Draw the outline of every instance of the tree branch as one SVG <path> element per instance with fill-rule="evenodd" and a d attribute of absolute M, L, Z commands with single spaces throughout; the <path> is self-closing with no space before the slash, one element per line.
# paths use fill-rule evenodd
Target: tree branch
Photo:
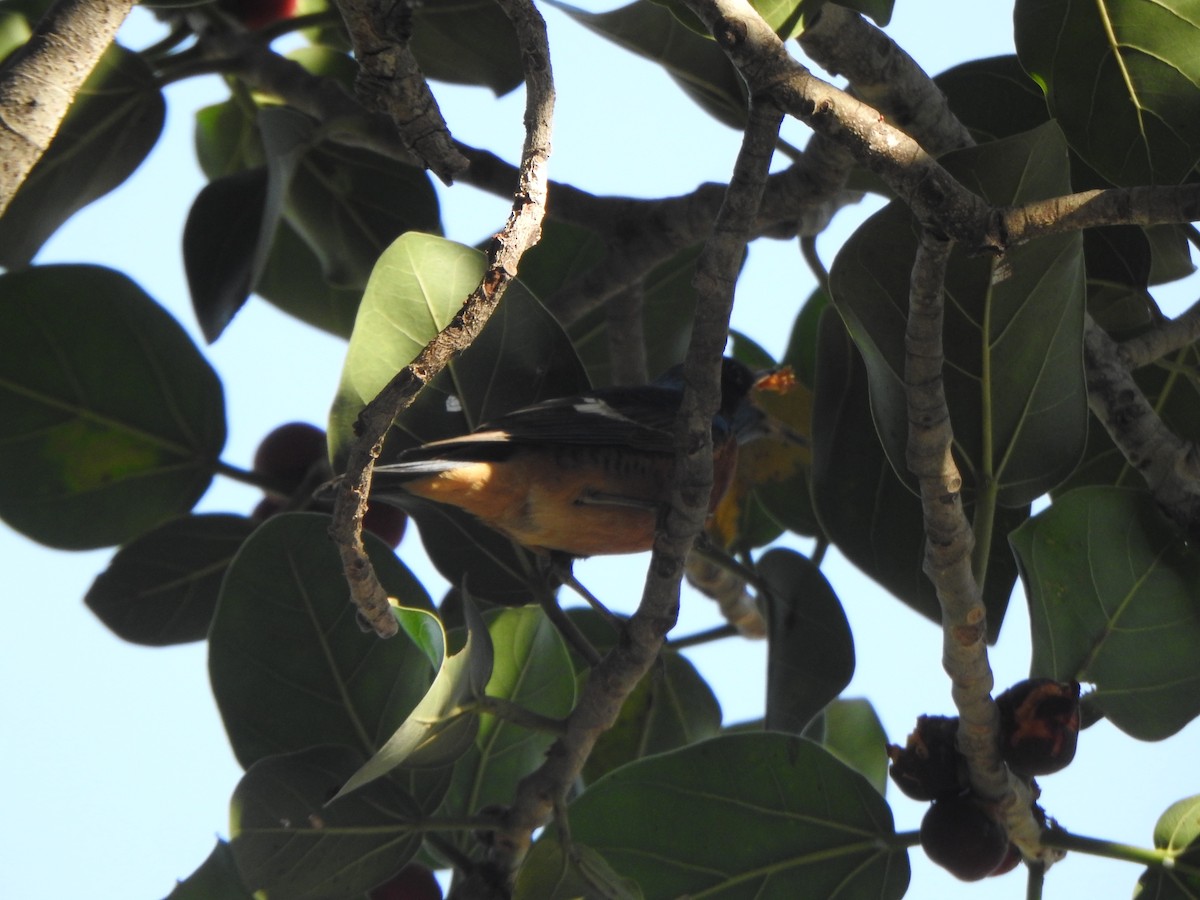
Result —
<path fill-rule="evenodd" d="M 1156 327 L 1122 342 L 1119 348 L 1119 357 L 1126 367 L 1131 371 L 1151 363 L 1173 352 L 1188 346 L 1200 339 L 1200 301 L 1174 319 L 1166 320 Z"/>
<path fill-rule="evenodd" d="M 468 162 L 457 151 L 436 101 L 409 47 L 411 32 L 412 0 L 384 3 L 367 0 L 336 0 L 347 26 L 359 66 L 357 92 L 366 105 L 386 113 L 394 123 L 400 137 L 422 161 L 423 165 L 449 185 Z"/>
<path fill-rule="evenodd" d="M 1195 443 L 1181 439 L 1166 426 L 1142 393 L 1122 359 L 1121 348 L 1088 315 L 1085 320 L 1084 347 L 1089 405 L 1123 455 L 1145 481 L 1158 504 L 1171 519 L 1192 536 L 1200 535 L 1200 451 Z"/>
<path fill-rule="evenodd" d="M 1003 246 L 1014 246 L 1044 236 L 1071 232 L 1093 227 L 1121 224 L 1148 225 L 1191 222 L 1200 219 L 1200 183 L 1174 186 L 1117 188 L 1087 191 L 1048 199 L 1000 211 L 996 221 L 996 240 Z"/>
<path fill-rule="evenodd" d="M 134 0 L 59 0 L 37 24 L 29 40 L 9 56 L 0 72 L 0 216 L 4 212 L 27 175 L 49 146 L 78 91 L 94 68 L 132 8 Z"/>
<path fill-rule="evenodd" d="M 958 746 L 967 761 L 973 793 L 994 803 L 1008 830 L 1010 840 L 1020 848 L 1025 858 L 1047 864 L 1057 860 L 1056 852 L 1041 846 L 1041 828 L 1032 814 L 1030 787 L 1010 773 L 999 755 L 999 713 L 990 693 L 994 683 L 986 648 L 986 612 L 972 568 L 973 533 L 962 507 L 960 474 L 952 457 L 953 434 L 943 381 L 944 282 L 951 244 L 926 228 L 922 235 L 910 285 L 910 306 L 906 336 L 905 381 L 909 426 L 907 465 L 919 481 L 926 537 L 925 572 L 934 584 L 942 612 L 943 665 L 952 682 L 952 695 L 960 717 Z"/>
<path fill-rule="evenodd" d="M 547 165 L 550 153 L 554 89 L 544 21 L 529 0 L 498 0 L 514 25 L 522 50 L 526 82 L 525 136 L 520 173 L 511 212 L 502 231 L 494 237 L 488 249 L 485 272 L 480 283 L 450 324 L 439 333 L 406 369 L 397 374 L 359 416 L 345 474 L 337 494 L 330 532 L 339 549 L 354 602 L 375 631 L 385 638 L 396 633 L 397 627 L 384 590 L 373 570 L 361 540 L 362 517 L 366 510 L 374 462 L 381 450 L 385 434 L 398 414 L 411 403 L 419 391 L 478 336 L 498 305 L 509 283 L 517 274 L 520 258 L 540 237 L 548 188 Z"/>
<path fill-rule="evenodd" d="M 771 107 L 754 105 L 729 188 L 699 263 L 696 281 L 698 296 L 694 328 L 685 368 L 685 393 L 677 423 L 676 458 L 671 507 L 660 524 L 640 606 L 626 624 L 616 645 L 592 672 L 567 723 L 566 734 L 549 749 L 545 764 L 521 781 L 504 827 L 495 838 L 496 863 L 511 873 L 527 853 L 533 831 L 546 824 L 579 775 L 598 737 L 615 722 L 623 703 L 653 663 L 677 617 L 681 576 L 686 555 L 704 523 L 712 481 L 711 421 L 719 402 L 720 361 L 727 338 L 734 283 L 760 205 L 782 115 Z"/>

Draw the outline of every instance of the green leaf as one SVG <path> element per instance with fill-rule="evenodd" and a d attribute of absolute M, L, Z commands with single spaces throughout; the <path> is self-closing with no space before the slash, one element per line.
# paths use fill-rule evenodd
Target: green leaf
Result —
<path fill-rule="evenodd" d="M 286 107 L 266 107 L 259 112 L 258 125 L 267 165 L 232 172 L 211 182 L 199 193 L 189 213 L 184 232 L 184 263 L 196 317 L 208 342 L 214 342 L 244 304 L 265 267 L 272 240 L 283 209 L 284 199 L 301 157 L 314 138 L 315 129 L 310 119 Z"/>
<path fill-rule="evenodd" d="M 123 183 L 140 165 L 157 141 L 165 118 L 165 104 L 154 73 L 139 56 L 115 44 L 108 49 L 78 93 L 48 150 L 33 168 L 0 219 L 0 266 L 12 269 L 28 264 L 46 241 L 71 215 Z"/>
<path fill-rule="evenodd" d="M 707 683 L 686 657 L 670 650 L 660 653 L 659 658 L 627 698 L 614 725 L 600 737 L 586 763 L 583 775 L 585 782 L 590 783 L 606 773 L 635 760 L 682 747 L 716 736 L 721 730 L 722 714 L 718 700 Z"/>
<path fill-rule="evenodd" d="M 259 133 L 257 119 L 243 104 L 233 99 L 197 110 L 194 140 L 197 158 L 202 171 L 209 180 L 215 180 L 242 170 L 265 165 L 266 158 Z"/>
<path fill-rule="evenodd" d="M 28 474 L 0 480 L 0 518 L 34 540 L 65 549 L 86 549 L 125 542 L 165 520 L 188 512 L 208 487 L 225 439 L 224 404 L 220 381 L 177 322 L 123 274 L 96 266 L 54 265 L 0 275 L 0 303 L 6 324 L 0 331 L 0 464 L 7 472 Z"/>
<path fill-rule="evenodd" d="M 288 186 L 284 215 L 320 260 L 326 282 L 338 287 L 363 289 L 379 256 L 400 234 L 409 231 L 441 232 L 438 200 L 428 173 L 421 169 L 401 164 L 371 151 L 325 141 L 304 153 Z"/>
<path fill-rule="evenodd" d="M 1016 47 L 1023 66 L 1043 88 L 1052 114 L 1058 119 L 1071 145 L 1090 166 L 1115 185 L 1174 184 L 1184 180 L 1200 157 L 1200 59 L 1194 50 L 1200 40 L 1200 14 L 1191 0 L 1103 0 L 1093 3 L 1074 3 L 1069 0 L 1018 0 L 1014 13 Z"/>
<path fill-rule="evenodd" d="M 821 744 L 836 757 L 864 776 L 881 795 L 885 794 L 888 782 L 887 735 L 871 703 L 867 699 L 855 698 L 851 699 L 835 699 L 825 707 L 822 715 L 824 735 Z"/>
<path fill-rule="evenodd" d="M 204 863 L 186 879 L 178 883 L 166 900 L 253 900 L 251 893 L 245 888 L 238 870 L 230 844 L 219 839 L 214 849 Z"/>
<path fill-rule="evenodd" d="M 848 560 L 907 605 L 936 623 L 941 623 L 940 606 L 931 582 L 923 571 L 925 542 L 920 501 L 897 477 L 880 444 L 871 413 L 865 365 L 853 347 L 837 314 L 831 308 L 821 316 L 816 369 L 821 390 L 816 393 L 812 424 L 812 497 L 822 529 Z M 1028 509 L 997 509 L 983 595 L 987 615 L 988 641 L 996 641 L 1016 578 L 1016 564 L 1007 542 L 1007 534 L 1028 516 Z"/>
<path fill-rule="evenodd" d="M 32 33 L 29 20 L 20 11 L 13 9 L 2 9 L 0 13 L 0 61 L 6 58 L 12 51 L 26 43 Z"/>
<path fill-rule="evenodd" d="M 1167 283 L 1187 277 L 1197 270 L 1192 260 L 1190 242 L 1188 236 L 1188 226 L 1174 225 L 1160 225 L 1145 228 L 1145 232 L 1150 242 L 1152 254 L 1152 266 L 1149 282 L 1153 285 Z"/>
<path fill-rule="evenodd" d="M 362 759 L 357 753 L 342 746 L 313 747 L 291 754 L 264 758 L 249 768 L 232 795 L 230 828 L 234 857 L 243 880 L 253 891 L 294 900 L 358 896 L 394 875 L 421 848 L 420 811 L 406 793 L 391 783 L 376 784 L 370 793 L 329 801 L 334 791 Z"/>
<path fill-rule="evenodd" d="M 724 124 L 740 130 L 746 123 L 748 104 L 745 84 L 728 58 L 712 40 L 698 34 L 684 24 L 666 8 L 649 0 L 639 0 L 619 9 L 604 13 L 590 13 L 558 0 L 548 1 L 584 26 L 627 50 L 662 66 L 683 90 L 708 113 Z"/>
<path fill-rule="evenodd" d="M 209 671 L 215 698 L 236 757 L 244 767 L 268 755 L 291 752 L 320 743 L 340 743 L 368 754 L 414 709 L 433 676 L 427 655 L 403 635 L 384 642 L 360 629 L 348 594 L 338 552 L 328 537 L 329 517 L 311 512 L 271 516 L 243 545 L 227 571 L 209 641 Z M 430 610 L 431 602 L 422 587 L 382 541 L 364 533 L 368 553 L 384 587 L 402 606 Z"/>
<path fill-rule="evenodd" d="M 96 578 L 84 599 L 88 606 L 114 633 L 128 641 L 155 647 L 200 640 L 208 635 L 225 571 L 239 548 L 256 526 L 247 517 L 225 514 L 189 515 L 163 524 L 143 534 L 119 550 L 106 569 Z"/>
<path fill-rule="evenodd" d="M 1195 586 L 1200 583 L 1200 555 L 1182 539 L 1144 491 L 1096 487 L 1074 490 L 1056 498 L 1052 506 L 1023 525 L 1011 536 L 1031 608 L 1033 647 L 1031 674 L 1095 684 L 1085 702 L 1108 717 L 1118 728 L 1141 740 L 1158 740 L 1170 736 L 1200 714 L 1200 659 L 1194 651 L 1200 644 L 1200 610 L 1195 603 Z"/>
<path fill-rule="evenodd" d="M 362 293 L 360 289 L 334 286 L 326 280 L 318 257 L 286 220 L 280 220 L 275 231 L 264 268 L 255 287 L 255 292 L 276 307 L 306 323 L 343 338 L 350 338 Z"/>
<path fill-rule="evenodd" d="M 1191 900 L 1200 894 L 1200 876 L 1194 874 L 1200 862 L 1200 794 L 1176 802 L 1164 812 L 1157 822 L 1154 833 L 1154 844 L 1157 849 L 1167 851 L 1170 861 L 1177 865 L 1149 867 L 1139 880 L 1139 888 L 1134 896 L 1164 900 Z"/>
<path fill-rule="evenodd" d="M 644 895 L 634 882 L 617 874 L 598 852 L 573 841 L 566 853 L 559 841 L 552 838 L 543 838 L 535 843 L 517 871 L 513 891 L 513 900 L 618 900 L 643 900 Z"/>
<path fill-rule="evenodd" d="M 415 6 L 413 10 L 411 49 L 427 78 L 454 83 L 487 86 L 498 96 L 507 93 L 524 81 L 519 44 L 511 22 L 500 7 L 490 0 L 461 0 L 452 4 L 430 3 Z"/>
<path fill-rule="evenodd" d="M 1082 360 L 1082 329 L 1085 298 L 1082 241 L 1077 233 L 1033 242 L 1011 251 L 1000 261 L 953 251 L 946 278 L 945 387 L 954 431 L 956 458 L 968 489 L 994 491 L 1000 505 L 1020 508 L 1067 478 L 1083 454 L 1087 428 L 1087 409 Z M 893 468 L 911 487 L 916 485 L 905 463 L 908 423 L 903 384 L 909 284 L 917 242 L 917 227 L 906 207 L 895 201 L 862 225 L 842 248 L 831 271 L 830 284 L 834 300 L 867 364 L 874 420 Z M 942 161 L 950 172 L 995 205 L 1019 204 L 1070 192 L 1066 147 L 1056 126 L 1050 124 L 1019 136 L 946 155 Z"/>
<path fill-rule="evenodd" d="M 389 433 L 381 461 L 393 461 L 403 449 L 427 441 L 464 434 L 510 410 L 550 397 L 577 393 L 588 388 L 587 376 L 560 326 L 518 280 L 513 282 L 481 335 L 422 391 Z M 361 304 L 331 414 L 329 433 L 337 470 L 343 463 L 356 417 L 369 400 L 456 316 L 484 272 L 486 258 L 476 250 L 433 236 L 409 232 L 396 241 L 379 260 Z M 473 595 L 509 605 L 529 603 L 531 587 L 544 581 L 533 556 L 471 518 L 449 507 L 412 503 L 406 495 L 386 496 L 378 476 L 373 499 L 405 506 L 419 526 L 424 543 L 439 571 L 455 586 L 467 578 Z"/>
<path fill-rule="evenodd" d="M 1023 69 L 1015 54 L 970 61 L 951 68 L 936 76 L 934 81 L 945 96 L 950 109 L 969 130 L 979 143 L 1006 138 L 1035 128 L 1048 121 L 1049 115 L 1044 96 L 1038 86 Z"/>
<path fill-rule="evenodd" d="M 562 638 L 538 606 L 498 611 L 488 616 L 488 631 L 496 658 L 485 693 L 552 719 L 563 719 L 571 712 L 576 698 L 572 664 Z M 539 766 L 555 737 L 552 733 L 532 731 L 491 715 L 481 715 L 473 746 L 455 764 L 452 786 L 438 813 L 453 816 L 469 816 L 488 806 L 510 804 L 519 781 Z"/>
<path fill-rule="evenodd" d="M 765 595 L 769 643 L 767 673 L 766 721 L 767 729 L 799 734 L 808 722 L 844 689 L 852 678 L 855 666 L 854 645 L 849 625 L 839 599 L 819 569 L 808 559 L 790 550 L 777 549 L 769 552 L 758 562 L 757 569 L 769 588 Z"/>
<path fill-rule="evenodd" d="M 493 647 L 482 620 L 469 598 L 463 597 L 468 630 L 466 641 L 457 653 L 445 656 L 427 692 L 374 755 L 347 780 L 338 793 L 339 797 L 350 793 L 402 765 L 412 768 L 435 768 L 452 763 L 468 751 L 479 730 L 479 717 L 461 708 L 482 694 L 493 671 Z M 441 642 L 446 646 L 444 633 Z"/>
<path fill-rule="evenodd" d="M 718 895 L 761 898 L 827 897 L 884 899 L 902 897 L 910 877 L 906 851 L 896 843 L 891 810 L 868 782 L 819 746 L 801 738 L 768 732 L 727 735 L 621 767 L 589 787 L 568 807 L 571 839 L 597 851 L 618 875 L 635 881 L 647 897 L 713 896 Z"/>

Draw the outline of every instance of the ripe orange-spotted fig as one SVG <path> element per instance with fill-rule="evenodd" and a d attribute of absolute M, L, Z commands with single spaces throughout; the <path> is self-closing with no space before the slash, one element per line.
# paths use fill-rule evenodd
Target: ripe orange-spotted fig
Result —
<path fill-rule="evenodd" d="M 1074 758 L 1080 726 L 1079 698 L 1081 689 L 1077 682 L 1060 682 L 1045 678 L 1024 680 L 996 697 L 1001 719 L 1001 753 L 1009 768 L 1017 775 L 1028 778 L 1057 772 L 1068 765 Z"/>

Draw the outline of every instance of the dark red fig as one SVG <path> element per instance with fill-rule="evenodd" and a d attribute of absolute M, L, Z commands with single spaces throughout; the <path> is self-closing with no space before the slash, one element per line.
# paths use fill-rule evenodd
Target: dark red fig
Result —
<path fill-rule="evenodd" d="M 1006 863 L 1010 845 L 1005 829 L 985 808 L 979 801 L 968 793 L 940 798 L 933 802 L 923 819 L 920 831 L 921 845 L 930 859 L 963 881 L 975 881 L 986 877 Z"/>
<path fill-rule="evenodd" d="M 269 478 L 284 491 L 292 491 L 299 487 L 305 480 L 312 468 L 327 459 L 327 446 L 325 432 L 316 426 L 301 422 L 293 422 L 279 426 L 266 435 L 256 450 L 253 465 L 254 471 Z"/>
<path fill-rule="evenodd" d="M 431 870 L 424 866 L 414 863 L 410 863 L 391 879 L 371 890 L 367 895 L 370 900 L 440 900 L 443 896 L 441 888 Z"/>
<path fill-rule="evenodd" d="M 888 754 L 891 761 L 890 776 L 903 793 L 915 800 L 932 800 L 948 795 L 960 793 L 967 786 L 964 760 L 957 751 L 956 738 L 959 721 L 958 717 L 920 716 L 915 730 L 909 735 L 904 748 L 892 744 L 888 748 Z"/>
<path fill-rule="evenodd" d="M 1023 681 L 1011 687 L 996 698 L 1001 720 L 1001 754 L 1014 774 L 1027 778 L 1056 772 L 1067 766 L 1075 755 L 1080 724 L 1079 698 L 1081 689 L 1077 682 L 1058 682 L 1051 679 L 1041 678 Z"/>
<path fill-rule="evenodd" d="M 389 546 L 394 548 L 399 545 L 406 531 L 408 517 L 401 509 L 381 503 L 369 505 L 363 520 L 364 529 L 373 533 L 384 541 Z"/>
<path fill-rule="evenodd" d="M 219 0 L 218 6 L 225 12 L 231 15 L 250 29 L 257 29 L 273 22 L 292 17 L 296 14 L 297 0 Z"/>

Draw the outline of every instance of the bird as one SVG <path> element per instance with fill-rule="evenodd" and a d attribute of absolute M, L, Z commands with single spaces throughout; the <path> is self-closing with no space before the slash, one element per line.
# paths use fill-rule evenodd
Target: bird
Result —
<path fill-rule="evenodd" d="M 648 385 L 609 387 L 544 401 L 509 412 L 467 434 L 422 444 L 404 451 L 397 462 L 376 467 L 370 497 L 401 507 L 416 497 L 462 509 L 487 526 L 537 554 L 576 558 L 647 551 L 652 548 L 659 512 L 667 505 L 675 456 L 673 426 L 683 395 L 682 366 L 674 367 Z M 738 444 L 770 432 L 766 415 L 753 404 L 750 392 L 776 370 L 760 374 L 728 356 L 722 362 L 721 402 L 713 420 L 713 485 L 709 503 L 710 514 L 729 487 L 736 465 Z"/>

